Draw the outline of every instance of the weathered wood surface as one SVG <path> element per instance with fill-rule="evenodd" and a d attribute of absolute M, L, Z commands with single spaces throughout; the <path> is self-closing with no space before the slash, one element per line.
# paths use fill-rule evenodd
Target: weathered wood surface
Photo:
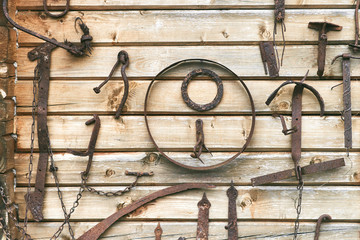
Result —
<path fill-rule="evenodd" d="M 117 58 L 117 55 L 120 50 L 125 50 L 129 53 L 130 63 L 127 72 L 128 77 L 135 78 L 152 78 L 163 69 L 171 64 L 180 60 L 191 58 L 203 58 L 217 61 L 223 64 L 242 77 L 260 77 L 264 80 L 264 68 L 261 59 L 259 47 L 255 46 L 162 46 L 106 47 L 96 47 L 93 52 L 91 58 L 76 58 L 62 49 L 55 49 L 52 55 L 51 70 L 50 77 L 55 78 L 67 79 L 76 78 L 99 78 L 104 79 L 107 77 Z M 318 49 L 317 45 L 289 45 L 286 49 L 286 56 L 283 66 L 280 71 L 280 76 L 285 77 L 303 77 L 309 69 L 309 76 L 318 78 L 316 74 L 317 72 L 317 53 Z M 326 64 L 324 76 L 334 78 L 341 79 L 342 73 L 341 61 L 336 61 L 335 65 L 331 65 L 332 59 L 338 55 L 349 51 L 348 45 L 333 45 L 327 47 Z M 34 73 L 34 68 L 37 62 L 30 62 L 27 57 L 27 53 L 33 48 L 20 48 L 18 52 L 18 75 L 19 79 L 27 78 L 32 80 Z M 172 76 L 183 77 L 197 65 L 188 66 L 171 72 L 167 76 Z M 360 61 L 352 60 L 351 74 L 353 77 L 360 76 Z M 116 71 L 113 77 L 121 77 L 120 71 Z"/>
<path fill-rule="evenodd" d="M 138 184 L 143 185 L 176 184 L 188 182 L 210 182 L 217 185 L 228 184 L 232 179 L 236 185 L 250 185 L 251 178 L 288 169 L 293 168 L 293 164 L 290 153 L 260 152 L 244 153 L 231 163 L 217 170 L 202 172 L 192 170 L 191 175 L 188 170 L 176 166 L 154 152 L 126 152 L 122 153 L 96 153 L 93 160 L 88 183 L 95 185 L 111 185 L 115 186 L 124 185 L 128 185 L 134 181 L 134 176 L 125 176 L 125 170 L 146 172 L 153 171 L 154 175 L 150 177 L 143 177 L 139 179 Z M 345 159 L 346 166 L 330 171 L 304 176 L 304 180 L 306 184 L 315 185 L 329 184 L 356 185 L 360 183 L 360 165 L 359 161 L 360 153 L 350 153 L 350 157 Z M 80 157 L 65 153 L 56 153 L 54 156 L 55 164 L 58 169 L 58 176 L 63 187 L 64 186 L 75 185 L 80 183 L 80 173 L 85 171 L 88 159 L 87 157 Z M 27 186 L 28 182 L 27 174 L 28 170 L 29 153 L 19 153 L 15 155 L 15 167 L 17 170 L 17 186 Z M 305 165 L 322 162 L 344 157 L 344 153 L 320 152 L 306 152 L 302 154 L 301 165 Z M 223 161 L 235 153 L 217 153 L 212 157 L 207 154 L 202 156 L 206 163 L 214 163 L 218 161 Z M 182 153 L 170 153 L 174 158 L 183 162 L 198 162 L 197 160 L 189 159 L 190 152 Z M 48 186 L 54 186 L 53 176 L 48 172 L 46 182 Z M 279 182 L 276 184 L 297 184 L 297 180 L 294 178 Z M 34 154 L 34 169 L 36 169 L 38 158 L 38 154 Z M 31 182 L 34 183 L 34 177 Z"/>
<path fill-rule="evenodd" d="M 100 116 L 102 124 L 96 146 L 97 150 L 145 151 L 154 149 L 147 132 L 143 116 L 125 116 L 116 121 L 113 116 Z M 211 150 L 234 151 L 242 147 L 249 133 L 251 122 L 251 116 L 203 116 L 206 144 Z M 192 151 L 196 141 L 195 134 L 195 122 L 198 117 L 194 116 L 149 116 L 149 124 L 153 135 L 160 147 L 166 150 L 185 151 Z M 332 151 L 343 149 L 343 122 L 340 116 L 321 117 L 317 116 L 303 116 L 302 143 L 303 150 L 309 150 L 314 149 Z M 48 116 L 48 123 L 52 147 L 56 150 L 63 150 L 68 148 L 87 149 L 92 130 L 92 126 L 86 126 L 85 123 L 91 116 Z M 280 119 L 269 116 L 257 116 L 256 121 L 256 126 L 253 137 L 247 150 L 254 151 L 263 151 L 290 150 L 291 136 L 283 136 Z M 28 150 L 30 145 L 30 135 L 31 116 L 17 117 L 17 132 L 18 136 L 17 147 L 19 151 Z M 357 151 L 360 147 L 360 117 L 353 117 L 353 148 Z M 292 119 L 286 116 L 286 121 L 289 127 Z M 34 147 L 37 148 L 37 140 Z"/>
<path fill-rule="evenodd" d="M 274 2 L 271 0 L 215 0 L 166 0 L 168 1 L 156 0 L 149 1 L 143 0 L 113 0 L 109 1 L 97 0 L 73 0 L 71 4 L 71 10 L 98 9 L 166 9 L 173 8 L 194 9 L 230 8 L 273 8 Z M 350 8 L 355 6 L 353 0 L 286 0 L 286 8 L 306 8 L 310 7 L 317 8 L 321 7 L 322 8 Z M 17 8 L 21 10 L 43 10 L 42 2 L 38 2 L 37 0 L 17 0 Z M 61 9 L 65 2 L 56 0 L 48 0 L 48 6 L 57 9 Z"/>
<path fill-rule="evenodd" d="M 71 12 L 63 20 L 52 19 L 36 12 L 18 12 L 16 20 L 19 24 L 33 30 L 38 33 L 57 39 L 61 41 L 65 39 L 75 42 L 79 41 L 80 34 L 76 34 L 74 27 L 74 19 L 81 16 L 91 30 L 93 42 L 100 46 L 104 44 L 111 45 L 132 45 L 136 44 L 159 45 L 163 44 L 168 45 L 196 44 L 198 45 L 220 43 L 244 44 L 244 43 L 253 45 L 260 41 L 272 41 L 274 24 L 274 10 L 261 10 L 193 11 L 180 10 L 176 11 L 93 11 Z M 285 19 L 286 27 L 286 41 L 302 43 L 309 42 L 317 44 L 319 32 L 308 28 L 309 21 L 330 22 L 343 26 L 342 31 L 329 31 L 328 36 L 329 43 L 349 41 L 353 41 L 355 32 L 354 13 L 354 9 L 314 9 L 310 10 L 287 10 Z M 44 41 L 23 32 L 19 32 L 19 44 L 28 44 L 40 43 Z M 281 41 L 280 33 L 277 41 Z"/>
<path fill-rule="evenodd" d="M 239 238 L 248 239 L 262 239 L 285 240 L 292 239 L 293 223 L 285 222 L 254 222 L 242 221 L 238 223 L 239 227 Z M 105 239 L 120 239 L 124 240 L 137 239 L 154 239 L 154 230 L 158 222 L 128 222 L 121 221 L 114 224 L 102 237 Z M 353 240 L 358 238 L 360 224 L 356 223 L 324 223 L 321 228 L 321 238 L 326 239 L 332 239 Z M 161 226 L 163 230 L 162 240 L 172 240 L 177 239 L 182 236 L 191 239 L 195 239 L 196 229 L 196 222 L 191 222 L 161 222 Z M 60 223 L 56 222 L 46 223 L 30 223 L 28 228 L 34 240 L 50 239 L 51 233 L 55 232 Z M 224 227 L 228 222 L 209 222 L 209 239 L 220 240 L 227 239 L 227 232 Z M 301 240 L 313 240 L 316 222 L 305 222 L 300 225 Z M 96 224 L 92 222 L 83 222 L 81 223 L 72 223 L 77 237 Z M 65 240 L 67 235 L 62 235 L 60 239 Z M 210 208 L 210 214 L 213 211 Z"/>
<path fill-rule="evenodd" d="M 263 186 L 254 188 L 249 186 L 237 186 L 238 193 L 237 204 L 238 218 L 246 220 L 252 219 L 263 220 L 294 220 L 296 217 L 296 212 L 294 208 L 294 201 L 298 195 L 296 186 Z M 303 191 L 302 210 L 301 219 L 305 220 L 308 219 L 314 220 L 324 213 L 331 215 L 334 220 L 360 221 L 360 206 L 358 202 L 360 195 L 359 187 L 351 186 L 325 186 L 305 186 Z M 197 219 L 198 211 L 197 203 L 201 198 L 204 191 L 200 190 L 190 190 L 179 194 L 175 194 L 152 202 L 138 209 L 123 219 L 144 221 L 158 219 L 179 221 L 178 220 L 189 220 L 193 221 Z M 146 195 L 164 188 L 164 186 L 148 186 L 144 187 L 137 187 L 129 194 L 118 197 L 109 198 L 86 192 L 85 191 L 78 207 L 72 216 L 72 220 L 99 220 L 107 217 L 119 209 Z M 228 198 L 226 195 L 227 186 L 219 187 L 214 189 L 205 191 L 212 206 L 210 213 L 210 220 L 227 220 L 227 212 Z M 45 219 L 50 220 L 59 220 L 63 218 L 63 215 L 58 198 L 56 188 L 46 188 L 43 214 Z M 78 191 L 78 187 L 63 187 L 62 191 L 65 204 L 69 208 L 76 197 Z M 18 188 L 15 194 L 16 201 L 19 205 L 19 213 L 21 218 L 23 218 L 25 209 L 24 201 L 24 195 L 26 192 L 26 188 Z M 120 190 L 124 187 L 98 187 L 98 189 L 109 191 Z M 96 212 L 88 210 L 96 208 Z"/>
<path fill-rule="evenodd" d="M 117 109 L 123 95 L 123 80 L 113 80 L 103 87 L 100 94 L 95 94 L 93 88 L 99 84 L 102 80 L 65 81 L 53 80 L 50 85 L 48 113 L 74 114 L 87 114 L 91 113 L 114 114 Z M 268 107 L 265 102 L 270 94 L 285 81 L 277 80 L 258 80 L 254 81 L 248 80 L 246 84 L 252 94 L 257 114 L 271 114 L 275 111 L 291 114 L 291 101 L 294 85 L 285 86 Z M 174 81 L 158 80 L 151 90 L 149 99 L 148 108 L 151 113 L 172 114 L 199 114 L 184 104 L 180 91 L 182 80 Z M 238 81 L 223 81 L 224 89 L 224 97 L 216 108 L 204 114 L 220 114 L 251 113 L 251 108 L 247 95 Z M 331 90 L 332 86 L 341 83 L 341 81 L 314 81 L 310 80 L 305 82 L 314 87 L 324 99 L 326 113 L 339 115 L 343 108 L 343 101 L 341 97 L 344 87 L 340 86 Z M 130 84 L 129 96 L 122 114 L 143 114 L 144 100 L 150 81 L 140 81 L 132 80 Z M 192 81 L 188 89 L 189 95 L 194 102 L 201 103 L 210 103 L 216 94 L 216 84 L 211 81 Z M 18 81 L 15 90 L 17 98 L 17 114 L 31 114 L 32 92 L 32 81 Z M 320 108 L 314 95 L 306 89 L 303 95 L 303 114 L 319 114 Z M 352 80 L 352 110 L 355 115 L 360 111 L 360 81 Z"/>

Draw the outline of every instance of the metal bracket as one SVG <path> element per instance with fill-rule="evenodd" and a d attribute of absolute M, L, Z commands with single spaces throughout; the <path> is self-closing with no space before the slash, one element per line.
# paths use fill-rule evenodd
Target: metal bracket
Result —
<path fill-rule="evenodd" d="M 274 43 L 272 42 L 266 41 L 268 42 L 260 42 L 260 48 L 261 56 L 264 67 L 265 72 L 266 76 L 269 72 L 270 77 L 278 77 L 279 75 L 279 69 L 277 65 L 274 48 Z"/>
<path fill-rule="evenodd" d="M 155 236 L 155 240 L 161 240 L 161 238 L 163 231 L 160 225 L 160 221 L 154 231 Z"/>
<path fill-rule="evenodd" d="M 318 55 L 317 64 L 318 62 L 318 68 L 317 75 L 321 78 L 323 75 L 325 66 L 326 52 L 327 39 L 327 35 L 326 33 L 330 31 L 340 31 L 342 30 L 342 26 L 326 22 L 309 22 L 308 27 L 309 28 L 319 31 Z"/>
<path fill-rule="evenodd" d="M 233 180 L 232 182 L 231 180 L 231 185 L 229 189 L 227 190 L 228 202 L 228 225 L 224 228 L 228 230 L 228 240 L 237 240 L 238 238 L 237 216 L 237 209 L 236 200 L 238 196 L 238 192 L 234 186 Z"/>
<path fill-rule="evenodd" d="M 273 39 L 273 43 L 276 51 L 276 55 L 280 66 L 282 66 L 286 43 L 285 45 L 285 37 L 284 32 L 286 32 L 286 27 L 284 22 L 285 16 L 285 0 L 275 0 L 274 24 Z M 282 36 L 283 44 L 283 48 L 281 56 L 281 60 L 280 62 L 277 50 L 275 37 L 277 33 L 277 23 L 280 23 L 281 25 Z"/>
<path fill-rule="evenodd" d="M 202 199 L 199 201 L 197 205 L 199 210 L 198 213 L 197 233 L 197 235 L 196 239 L 199 240 L 208 240 L 209 232 L 209 210 L 211 206 L 211 204 L 207 198 L 206 193 L 204 193 Z"/>

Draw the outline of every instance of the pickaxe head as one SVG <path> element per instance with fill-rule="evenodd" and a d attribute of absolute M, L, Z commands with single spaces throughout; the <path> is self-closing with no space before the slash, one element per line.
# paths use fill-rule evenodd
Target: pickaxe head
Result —
<path fill-rule="evenodd" d="M 320 34 L 326 33 L 330 31 L 340 31 L 342 30 L 342 26 L 327 22 L 309 22 L 308 27 L 309 28 L 316 30 L 320 32 L 322 33 Z"/>

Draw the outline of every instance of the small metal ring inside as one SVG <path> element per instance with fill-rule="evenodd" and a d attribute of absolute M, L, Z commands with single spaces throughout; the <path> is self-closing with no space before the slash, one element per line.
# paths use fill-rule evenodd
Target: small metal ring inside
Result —
<path fill-rule="evenodd" d="M 216 107 L 220 102 L 223 96 L 223 86 L 221 78 L 214 72 L 208 69 L 199 68 L 201 69 L 196 69 L 187 74 L 183 81 L 181 88 L 181 91 L 182 97 L 187 106 L 194 110 L 201 112 L 210 110 Z M 217 86 L 217 93 L 215 97 L 212 102 L 205 104 L 198 104 L 191 100 L 188 94 L 188 86 L 191 80 L 197 76 L 199 76 L 200 75 L 204 75 L 208 76 L 213 80 L 214 80 Z"/>

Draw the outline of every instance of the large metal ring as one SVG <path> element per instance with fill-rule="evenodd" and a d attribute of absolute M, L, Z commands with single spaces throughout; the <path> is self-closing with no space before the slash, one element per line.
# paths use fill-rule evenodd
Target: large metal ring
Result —
<path fill-rule="evenodd" d="M 183 81 L 181 88 L 181 91 L 182 97 L 187 106 L 193 109 L 194 110 L 201 112 L 210 110 L 216 107 L 220 102 L 223 96 L 223 86 L 222 81 L 218 75 L 214 72 L 208 69 L 199 68 L 201 69 L 196 69 L 187 74 Z M 212 102 L 205 104 L 198 104 L 191 100 L 188 94 L 188 86 L 191 80 L 197 76 L 199 76 L 200 75 L 205 75 L 209 76 L 213 80 L 214 80 L 217 86 L 217 93 L 215 97 Z"/>
<path fill-rule="evenodd" d="M 245 84 L 242 79 L 231 70 L 225 66 L 217 62 L 211 60 L 203 59 L 186 59 L 174 63 L 170 65 L 157 74 L 152 81 L 151 81 L 146 93 L 144 105 L 144 115 L 146 127 L 150 138 L 152 142 L 156 148 L 158 152 L 168 160 L 173 163 L 184 168 L 194 170 L 209 170 L 221 167 L 229 163 L 238 157 L 246 148 L 249 144 L 253 135 L 255 126 L 255 116 L 256 118 L 254 102 L 250 92 L 248 88 Z M 220 163 L 208 166 L 201 166 L 199 167 L 187 165 L 179 162 L 166 155 L 162 149 L 158 146 L 153 136 L 152 136 L 148 121 L 147 114 L 148 116 L 147 110 L 147 106 L 148 100 L 150 93 L 151 88 L 156 80 L 163 74 L 169 70 L 179 65 L 188 62 L 197 62 L 213 64 L 220 67 L 233 75 L 241 84 L 245 90 L 249 100 L 251 107 L 251 126 L 248 137 L 247 137 L 245 142 L 241 149 L 234 155 L 228 159 Z"/>

